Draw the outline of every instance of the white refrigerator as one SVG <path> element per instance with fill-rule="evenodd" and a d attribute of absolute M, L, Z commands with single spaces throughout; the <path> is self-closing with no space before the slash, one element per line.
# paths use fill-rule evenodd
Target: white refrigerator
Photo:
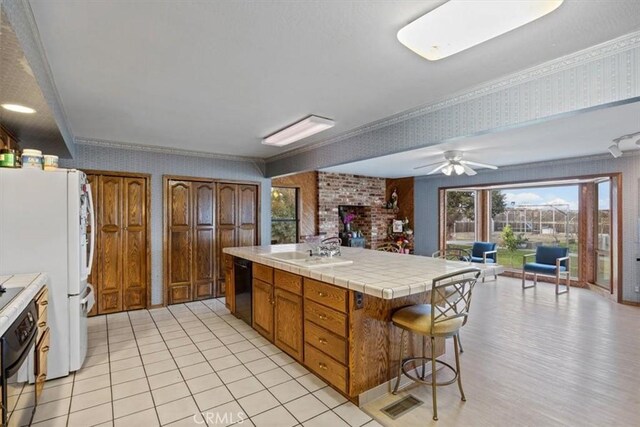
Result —
<path fill-rule="evenodd" d="M 63 169 L 51 171 L 0 168 L 0 275 L 22 273 L 45 272 L 49 277 L 48 321 L 51 337 L 47 374 L 48 379 L 61 377 L 81 368 L 87 352 L 87 315 L 95 301 L 92 287 L 88 282 L 95 244 L 95 225 L 91 190 L 85 174 L 79 170 Z"/>

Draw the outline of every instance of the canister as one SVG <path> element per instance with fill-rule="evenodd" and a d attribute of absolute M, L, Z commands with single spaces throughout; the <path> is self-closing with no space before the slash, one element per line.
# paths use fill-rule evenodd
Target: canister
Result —
<path fill-rule="evenodd" d="M 43 168 L 43 159 L 41 150 L 29 149 L 24 149 L 21 156 L 22 162 L 22 167 L 25 168 L 39 169 L 42 170 Z"/>
<path fill-rule="evenodd" d="M 0 167 L 16 168 L 16 155 L 15 150 L 8 148 L 0 149 Z"/>
<path fill-rule="evenodd" d="M 58 167 L 58 160 L 59 160 L 58 156 L 52 155 L 45 155 L 44 154 L 43 159 L 44 170 L 56 170 Z"/>

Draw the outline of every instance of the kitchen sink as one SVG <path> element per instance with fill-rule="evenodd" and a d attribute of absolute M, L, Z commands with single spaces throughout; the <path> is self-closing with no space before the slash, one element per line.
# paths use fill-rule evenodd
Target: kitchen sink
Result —
<path fill-rule="evenodd" d="M 347 260 L 340 257 L 327 257 L 311 256 L 306 252 L 291 251 L 293 252 L 282 252 L 263 255 L 265 256 L 283 262 L 305 268 L 313 268 L 334 266 L 347 265 L 352 264 L 353 260 Z"/>

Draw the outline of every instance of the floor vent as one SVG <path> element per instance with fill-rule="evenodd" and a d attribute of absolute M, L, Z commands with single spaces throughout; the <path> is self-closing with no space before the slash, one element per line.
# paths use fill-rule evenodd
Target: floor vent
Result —
<path fill-rule="evenodd" d="M 381 411 L 392 419 L 396 419 L 423 404 L 424 402 L 411 395 L 405 397 L 381 409 Z"/>

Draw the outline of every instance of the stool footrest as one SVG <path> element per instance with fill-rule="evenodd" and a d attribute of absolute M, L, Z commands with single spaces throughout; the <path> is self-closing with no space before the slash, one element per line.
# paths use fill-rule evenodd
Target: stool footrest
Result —
<path fill-rule="evenodd" d="M 406 366 L 409 363 L 414 362 L 419 360 L 423 360 L 430 363 L 432 359 L 428 357 L 413 357 L 402 360 L 402 372 L 409 378 L 415 382 L 422 383 L 422 384 L 440 386 L 450 385 L 457 381 L 458 375 L 458 371 L 454 367 L 447 363 L 443 361 L 436 359 L 435 360 L 436 363 L 448 368 L 454 373 L 454 378 L 449 381 L 440 383 L 435 383 L 429 382 L 415 376 L 407 371 Z M 418 369 L 417 365 L 414 370 Z M 432 379 L 432 381 L 436 379 Z"/>

